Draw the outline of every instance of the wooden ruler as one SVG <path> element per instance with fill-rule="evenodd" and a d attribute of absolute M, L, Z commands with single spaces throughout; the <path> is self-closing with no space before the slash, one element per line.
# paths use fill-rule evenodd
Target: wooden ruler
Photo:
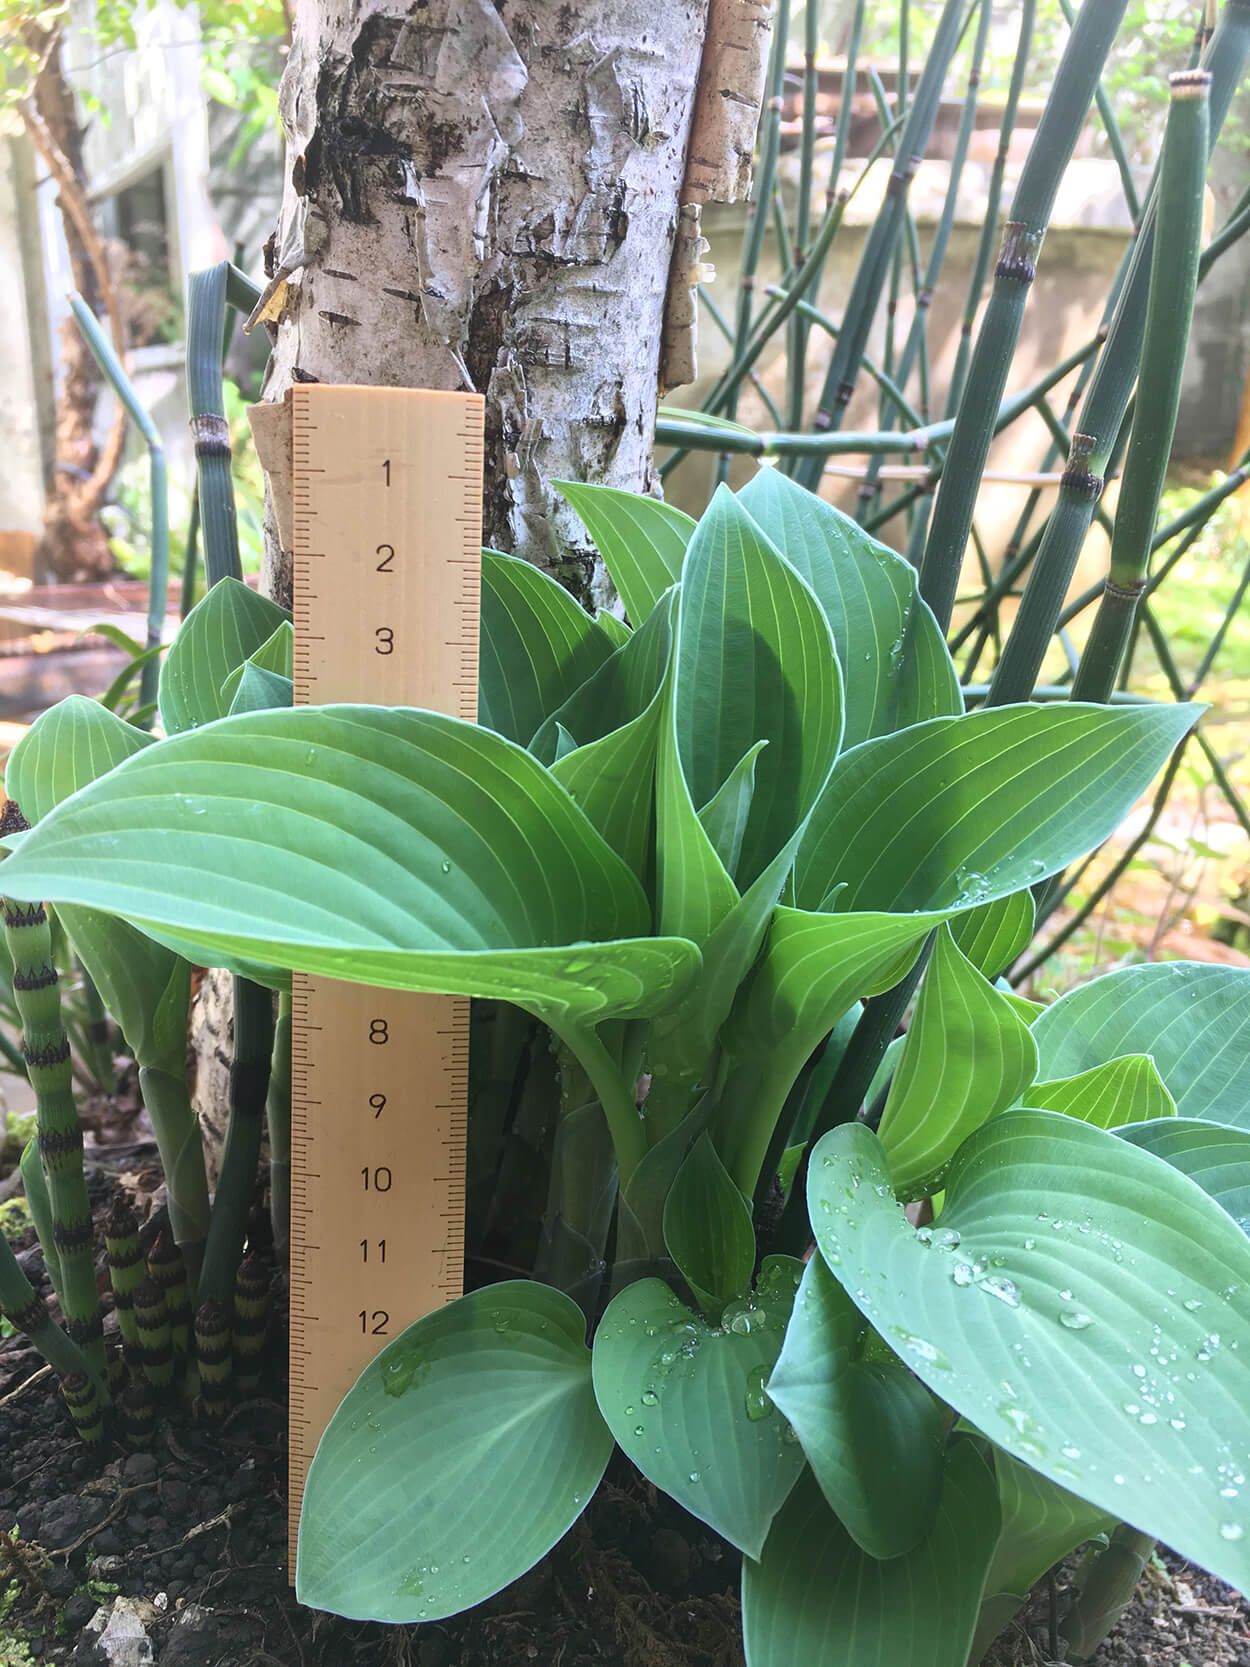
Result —
<path fill-rule="evenodd" d="M 290 1301 L 289 1572 L 294 1580 L 297 1526 L 305 1479 L 316 1445 L 338 1404 L 371 1359 L 406 1326 L 462 1292 L 469 1002 L 463 999 L 416 995 L 296 974 L 293 985 Z M 422 707 L 476 720 L 481 526 L 483 401 L 479 395 L 307 384 L 292 391 L 295 703 L 351 702 Z"/>

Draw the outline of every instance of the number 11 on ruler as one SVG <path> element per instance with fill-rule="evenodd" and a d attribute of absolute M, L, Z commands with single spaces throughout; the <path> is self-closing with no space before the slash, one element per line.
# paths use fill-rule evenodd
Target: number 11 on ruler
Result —
<path fill-rule="evenodd" d="M 292 1571 L 299 1502 L 311 1453 L 340 1400 L 373 1356 L 407 1325 L 461 1292 L 468 1053 L 468 1001 L 383 990 L 298 974 L 293 978 L 290 1478 Z M 293 390 L 295 698 L 297 703 L 362 702 L 438 710 L 472 721 L 476 715 L 483 405 L 480 396 L 307 384 Z"/>

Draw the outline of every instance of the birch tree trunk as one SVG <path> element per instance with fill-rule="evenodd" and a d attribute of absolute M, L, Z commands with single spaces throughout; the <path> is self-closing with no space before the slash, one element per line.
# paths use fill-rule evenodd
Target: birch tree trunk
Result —
<path fill-rule="evenodd" d="M 582 528 L 550 486 L 553 479 L 587 480 L 637 491 L 653 489 L 652 434 L 663 350 L 665 387 L 693 377 L 691 290 L 700 253 L 699 206 L 710 197 L 731 200 L 746 193 L 772 12 L 769 0 L 296 0 L 292 48 L 279 97 L 289 149 L 282 221 L 268 249 L 269 276 L 278 280 L 265 315 L 274 345 L 264 395 L 275 400 L 297 380 L 474 390 L 486 396 L 484 542 L 542 565 L 588 603 L 603 605 L 611 594 Z M 211 1155 L 227 1050 L 222 1006 L 210 992 L 196 1035 L 198 1105 Z M 269 518 L 263 588 L 289 606 L 292 562 Z"/>

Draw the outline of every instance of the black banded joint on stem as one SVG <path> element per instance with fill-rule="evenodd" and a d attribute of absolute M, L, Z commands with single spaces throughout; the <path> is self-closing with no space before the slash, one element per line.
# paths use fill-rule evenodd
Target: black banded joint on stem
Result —
<path fill-rule="evenodd" d="M 43 1297 L 36 1293 L 22 1309 L 5 1311 L 7 1317 L 18 1330 L 29 1336 L 48 1321 L 48 1312 Z"/>
<path fill-rule="evenodd" d="M 52 1234 L 54 1243 L 59 1250 L 71 1251 L 80 1250 L 92 1245 L 94 1241 L 93 1224 L 89 1216 L 80 1222 L 70 1224 L 53 1221 Z"/>
<path fill-rule="evenodd" d="M 1169 74 L 1169 87 L 1171 96 L 1176 99 L 1189 99 L 1206 97 L 1209 93 L 1212 80 L 1211 73 L 1198 67 Z"/>
<path fill-rule="evenodd" d="M 229 458 L 231 454 L 229 426 L 225 417 L 216 413 L 202 413 L 192 417 L 188 423 L 193 437 L 195 456 L 199 459 L 216 456 Z"/>
<path fill-rule="evenodd" d="M 1147 589 L 1148 579 L 1144 575 L 1127 583 L 1120 583 L 1110 578 L 1106 580 L 1103 595 L 1119 603 L 1136 604 Z"/>
<path fill-rule="evenodd" d="M 70 1338 L 81 1347 L 88 1348 L 102 1340 L 103 1334 L 102 1317 L 98 1311 L 90 1317 L 66 1318 L 65 1329 Z"/>
<path fill-rule="evenodd" d="M 1104 488 L 1104 478 L 1088 469 L 1088 461 L 1098 443 L 1095 436 L 1077 432 L 1072 435 L 1069 460 L 1060 480 L 1060 489 L 1064 494 L 1092 504 L 1096 504 Z"/>
<path fill-rule="evenodd" d="M 16 800 L 6 799 L 3 809 L 0 813 L 0 837 L 29 830 L 30 825 L 24 816 Z"/>
<path fill-rule="evenodd" d="M 63 1039 L 59 1042 L 41 1049 L 34 1049 L 24 1046 L 24 1056 L 27 1066 L 32 1069 L 51 1069 L 66 1063 L 70 1058 L 70 1047 L 67 1039 Z"/>
<path fill-rule="evenodd" d="M 12 930 L 45 925 L 48 917 L 42 903 L 22 903 L 6 898 L 3 903 L 3 917 L 5 927 Z"/>
<path fill-rule="evenodd" d="M 1044 233 L 1030 229 L 1024 222 L 1009 221 L 1005 226 L 998 261 L 995 268 L 995 278 L 1026 286 L 1032 283 L 1036 275 L 1036 262 L 1042 245 Z"/>
<path fill-rule="evenodd" d="M 37 1135 L 38 1148 L 41 1158 L 50 1163 L 55 1160 L 81 1151 L 83 1144 L 83 1134 L 80 1126 L 76 1125 L 72 1129 L 60 1131 L 42 1130 Z M 28 1054 L 28 1063 L 32 1063 Z"/>
<path fill-rule="evenodd" d="M 35 970 L 15 970 L 12 981 L 12 988 L 17 991 L 37 991 L 51 987 L 58 982 L 58 974 L 55 967 L 48 962 Z"/>

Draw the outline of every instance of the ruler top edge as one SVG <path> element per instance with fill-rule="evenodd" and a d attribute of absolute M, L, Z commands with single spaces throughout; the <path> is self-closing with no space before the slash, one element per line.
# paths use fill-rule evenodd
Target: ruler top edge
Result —
<path fill-rule="evenodd" d="M 462 390 L 448 390 L 356 384 L 298 383 L 292 389 L 293 401 L 298 404 L 317 403 L 328 396 L 337 401 L 360 400 L 398 402 L 454 402 L 463 407 L 484 412 L 485 398 L 483 394 Z"/>

